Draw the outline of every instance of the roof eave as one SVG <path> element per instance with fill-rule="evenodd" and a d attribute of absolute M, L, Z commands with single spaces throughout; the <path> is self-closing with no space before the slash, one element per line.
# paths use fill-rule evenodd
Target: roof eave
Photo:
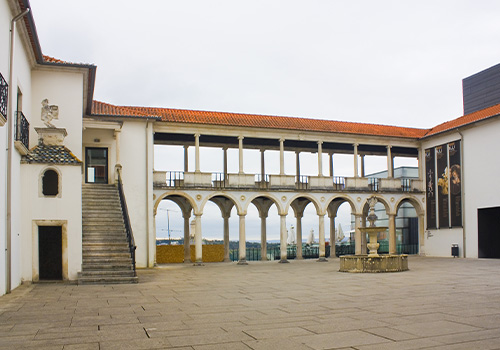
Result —
<path fill-rule="evenodd" d="M 432 137 L 458 131 L 460 129 L 466 128 L 478 123 L 484 122 L 496 117 L 500 117 L 500 113 L 498 113 L 478 120 L 472 121 L 468 123 L 462 124 L 458 126 L 441 131 L 434 133 L 426 135 L 420 138 L 420 140 L 424 140 Z"/>

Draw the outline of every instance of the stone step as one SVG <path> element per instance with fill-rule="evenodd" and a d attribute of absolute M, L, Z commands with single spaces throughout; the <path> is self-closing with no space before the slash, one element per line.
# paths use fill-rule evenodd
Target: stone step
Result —
<path fill-rule="evenodd" d="M 109 276 L 113 276 L 120 277 L 118 276 L 129 277 L 134 277 L 134 271 L 132 270 L 94 270 L 86 269 L 81 272 L 81 276 L 84 277 L 92 277 Z"/>
<path fill-rule="evenodd" d="M 138 278 L 136 277 L 123 277 L 102 276 L 98 277 L 80 277 L 77 284 L 123 284 L 138 283 Z"/>
<path fill-rule="evenodd" d="M 107 258 L 111 259 L 116 258 L 130 258 L 130 252 L 128 249 L 124 251 L 113 251 L 105 250 L 107 251 L 95 250 L 82 250 L 82 257 L 87 258 L 93 258 L 91 257 L 100 258 Z"/>
<path fill-rule="evenodd" d="M 121 253 L 126 254 L 130 254 L 130 249 L 127 247 L 87 247 L 83 246 L 82 251 L 83 256 L 94 256 L 99 254 L 102 255 L 106 254 L 106 253 L 111 255 L 113 254 L 117 254 Z"/>
<path fill-rule="evenodd" d="M 126 265 L 128 266 L 132 266 L 132 258 L 131 260 L 130 255 L 126 257 L 110 257 L 96 256 L 82 257 L 82 261 L 85 266 L 97 265 L 102 266 L 122 266 Z"/>
<path fill-rule="evenodd" d="M 109 215 L 91 216 L 86 216 L 82 217 L 83 224 L 92 224 L 100 222 L 103 223 L 115 223 L 119 222 L 123 223 L 123 219 L 120 215 L 108 214 Z"/>

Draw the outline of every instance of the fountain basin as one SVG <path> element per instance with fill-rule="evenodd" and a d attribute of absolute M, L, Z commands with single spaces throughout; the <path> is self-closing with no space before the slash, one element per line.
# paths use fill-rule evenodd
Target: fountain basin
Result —
<path fill-rule="evenodd" d="M 380 255 L 376 256 L 362 255 L 350 255 L 340 256 L 340 272 L 363 273 L 374 273 L 393 272 L 408 271 L 408 255 L 394 255 L 390 254 L 388 255 Z"/>

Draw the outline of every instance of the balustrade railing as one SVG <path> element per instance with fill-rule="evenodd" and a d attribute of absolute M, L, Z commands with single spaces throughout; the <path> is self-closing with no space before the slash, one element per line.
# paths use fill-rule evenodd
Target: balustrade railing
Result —
<path fill-rule="evenodd" d="M 379 191 L 380 187 L 380 178 L 368 178 L 368 181 L 370 189 L 375 192 Z"/>
<path fill-rule="evenodd" d="M 334 176 L 333 179 L 333 183 L 335 191 L 336 190 L 344 190 L 345 188 L 345 177 L 338 176 Z"/>
<path fill-rule="evenodd" d="M 136 276 L 136 266 L 135 253 L 136 247 L 129 216 L 122 183 L 121 177 L 120 170 L 117 170 L 118 180 L 117 182 L 118 184 L 119 195 L 120 199 L 123 216 L 125 226 L 127 235 L 127 238 L 133 266 L 134 276 Z"/>
<path fill-rule="evenodd" d="M 183 186 L 184 180 L 184 172 L 180 171 L 171 171 L 166 173 L 166 182 L 167 186 L 172 187 L 179 187 Z"/>
<path fill-rule="evenodd" d="M 7 118 L 7 113 L 8 93 L 8 85 L 6 81 L 2 75 L 0 73 L 0 113 L 2 117 L 6 120 Z"/>
<path fill-rule="evenodd" d="M 227 176 L 223 173 L 212 173 L 212 184 L 214 188 L 220 188 L 218 189 L 225 188 L 226 186 L 227 180 Z"/>
<path fill-rule="evenodd" d="M 264 175 L 260 174 L 255 174 L 255 182 L 258 188 L 261 189 L 269 189 L 269 175 L 265 174 Z"/>
<path fill-rule="evenodd" d="M 310 178 L 309 176 L 301 175 L 299 176 L 298 177 L 298 181 L 296 184 L 296 188 L 300 190 L 310 189 Z"/>
<path fill-rule="evenodd" d="M 409 178 L 401 178 L 401 187 L 403 192 L 410 192 L 412 189 L 412 180 Z"/>
<path fill-rule="evenodd" d="M 25 149 L 29 149 L 29 123 L 24 115 L 21 111 L 16 112 L 17 116 L 15 134 L 15 141 L 19 141 L 27 148 Z"/>

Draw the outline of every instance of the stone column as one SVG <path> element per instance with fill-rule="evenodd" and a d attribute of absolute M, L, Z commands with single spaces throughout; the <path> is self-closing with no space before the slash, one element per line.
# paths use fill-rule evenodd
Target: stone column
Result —
<path fill-rule="evenodd" d="M 284 166 L 284 142 L 285 140 L 286 139 L 282 138 L 279 140 L 280 144 L 280 175 L 285 175 Z"/>
<path fill-rule="evenodd" d="M 288 263 L 287 256 L 287 244 L 286 225 L 286 215 L 284 214 L 280 214 L 280 263 Z"/>
<path fill-rule="evenodd" d="M 244 173 L 243 168 L 243 141 L 244 137 L 242 136 L 238 136 L 239 144 L 239 174 L 243 174 Z"/>
<path fill-rule="evenodd" d="M 230 261 L 229 237 L 229 215 L 224 215 L 223 218 L 224 224 L 223 222 L 224 238 L 224 259 L 225 263 Z"/>
<path fill-rule="evenodd" d="M 424 171 L 425 162 L 422 157 L 423 156 L 422 151 L 419 147 L 418 152 L 418 172 L 419 180 L 425 180 Z"/>
<path fill-rule="evenodd" d="M 361 236 L 361 246 L 362 254 L 366 254 L 367 252 L 367 235 L 366 233 L 362 233 Z M 366 216 L 362 216 L 361 219 L 361 226 L 363 227 L 367 227 L 366 222 Z"/>
<path fill-rule="evenodd" d="M 358 176 L 358 144 L 354 144 L 354 177 L 357 178 Z"/>
<path fill-rule="evenodd" d="M 361 225 L 361 221 L 362 215 L 360 214 L 355 214 L 355 255 L 359 255 L 366 254 L 366 249 L 363 253 L 362 246 L 362 235 L 360 230 L 359 229 Z"/>
<path fill-rule="evenodd" d="M 200 171 L 200 149 L 199 142 L 200 134 L 195 134 L 195 172 L 199 173 Z"/>
<path fill-rule="evenodd" d="M 331 215 L 333 216 L 329 216 L 330 222 L 330 244 L 329 242 L 330 248 L 330 257 L 335 257 L 335 244 L 336 240 L 335 229 L 335 216 Z"/>
<path fill-rule="evenodd" d="M 228 148 L 226 147 L 224 147 L 223 150 L 223 164 L 224 178 L 224 182 L 228 180 L 228 161 L 227 152 Z"/>
<path fill-rule="evenodd" d="M 265 153 L 264 155 L 265 150 L 263 149 L 260 150 L 261 154 L 261 181 L 264 182 L 265 182 Z"/>
<path fill-rule="evenodd" d="M 189 147 L 188 145 L 184 145 L 184 172 L 188 172 L 188 147 Z"/>
<path fill-rule="evenodd" d="M 298 151 L 296 151 L 296 181 L 298 185 L 300 182 L 300 152 Z"/>
<path fill-rule="evenodd" d="M 195 235 L 195 266 L 199 266 L 203 265 L 202 256 L 202 240 L 201 219 L 201 214 L 195 214 L 195 230 L 196 228 Z"/>
<path fill-rule="evenodd" d="M 261 223 L 261 261 L 267 261 L 267 232 L 266 223 L 267 215 L 260 215 Z"/>
<path fill-rule="evenodd" d="M 298 214 L 296 217 L 296 226 L 297 238 L 297 242 L 296 259 L 301 259 L 303 258 L 302 253 L 302 219 L 303 215 L 302 214 Z"/>
<path fill-rule="evenodd" d="M 360 155 L 361 165 L 361 177 L 365 177 L 365 158 L 364 160 L 365 155 L 363 154 L 364 155 Z"/>
<path fill-rule="evenodd" d="M 183 214 L 184 222 L 184 263 L 192 263 L 191 259 L 190 246 L 190 231 L 189 233 L 190 225 L 189 220 L 192 214 L 188 213 L 187 214 Z"/>
<path fill-rule="evenodd" d="M 334 176 L 334 172 L 333 159 L 333 154 L 331 153 L 329 153 L 329 176 L 332 177 Z"/>
<path fill-rule="evenodd" d="M 319 141 L 317 142 L 318 146 L 318 176 L 321 177 L 323 176 L 323 172 L 322 155 L 322 145 L 323 141 Z"/>
<path fill-rule="evenodd" d="M 319 259 L 316 261 L 320 262 L 327 261 L 325 257 L 325 234 L 324 215 L 326 214 L 320 214 L 319 217 Z"/>
<path fill-rule="evenodd" d="M 388 174 L 388 178 L 393 178 L 393 160 L 392 156 L 391 151 L 392 146 L 388 145 L 390 146 L 387 146 L 387 160 Z"/>
<path fill-rule="evenodd" d="M 396 237 L 396 215 L 394 214 L 388 214 L 389 220 L 388 231 L 389 229 L 389 254 L 396 254 L 397 252 Z"/>
<path fill-rule="evenodd" d="M 419 243 L 420 245 L 419 250 L 419 254 L 420 256 L 424 256 L 426 255 L 425 248 L 425 216 L 424 214 L 420 214 L 418 215 L 419 221 L 418 223 L 419 227 Z M 464 253 L 464 258 L 466 257 Z"/>
<path fill-rule="evenodd" d="M 245 222 L 245 215 L 247 214 L 238 214 L 239 216 L 239 258 L 238 265 L 247 265 L 246 256 L 246 243 Z"/>

